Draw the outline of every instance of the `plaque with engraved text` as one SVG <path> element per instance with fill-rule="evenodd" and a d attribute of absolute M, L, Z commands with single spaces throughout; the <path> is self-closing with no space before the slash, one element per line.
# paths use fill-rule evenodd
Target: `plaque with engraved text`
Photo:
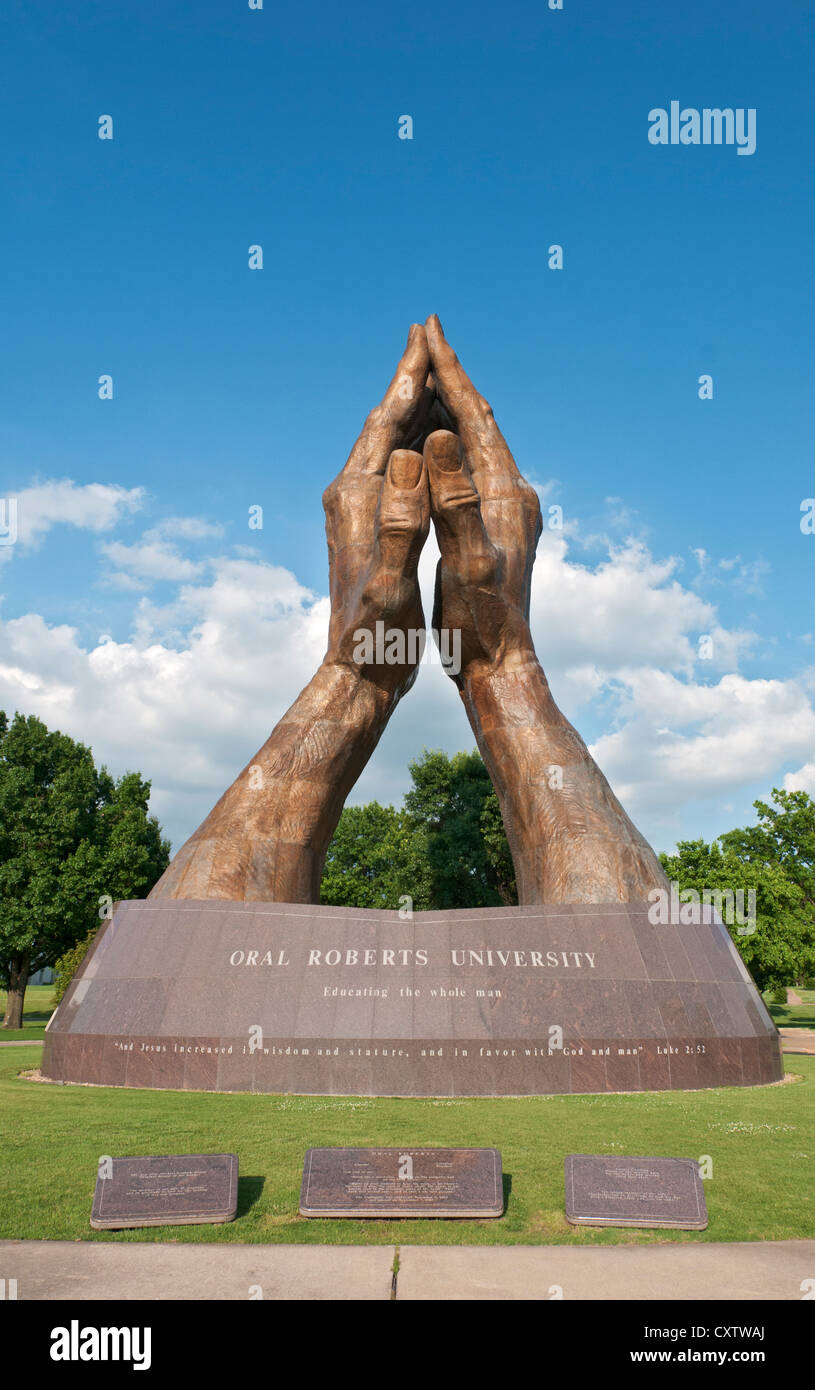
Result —
<path fill-rule="evenodd" d="M 168 1225 L 219 1223 L 234 1220 L 237 1211 L 238 1159 L 234 1154 L 186 1155 L 100 1158 L 90 1224 L 92 1228 L 101 1230 Z"/>
<path fill-rule="evenodd" d="M 698 1162 L 685 1158 L 629 1156 L 568 1155 L 565 1162 L 566 1217 L 574 1225 L 623 1226 L 702 1230 L 709 1225 L 705 1197 Z"/>
<path fill-rule="evenodd" d="M 497 1217 L 503 1214 L 502 1160 L 499 1150 L 491 1148 L 405 1148 L 312 1148 L 306 1153 L 300 1201 L 300 1215 L 312 1217 Z"/>

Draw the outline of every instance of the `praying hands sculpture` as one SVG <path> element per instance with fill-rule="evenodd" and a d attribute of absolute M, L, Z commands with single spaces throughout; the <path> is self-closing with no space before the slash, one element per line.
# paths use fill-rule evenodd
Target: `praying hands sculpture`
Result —
<path fill-rule="evenodd" d="M 579 735 L 554 703 L 528 629 L 531 576 L 541 524 L 538 496 L 521 475 L 488 405 L 471 383 L 433 314 L 425 326 L 413 325 L 393 382 L 369 416 L 343 469 L 324 494 L 329 560 L 331 609 L 328 649 L 319 669 L 262 747 L 178 853 L 149 896 L 317 903 L 325 854 L 347 795 L 367 763 L 394 709 L 417 677 L 416 642 L 404 642 L 405 661 L 391 665 L 371 643 L 361 659 L 358 633 L 375 631 L 377 622 L 405 635 L 425 628 L 417 575 L 420 553 L 433 520 L 440 553 L 432 628 L 460 633 L 460 662 L 451 670 L 500 804 L 514 863 L 520 904 L 632 901 L 667 883 L 658 858 L 630 821 Z"/>

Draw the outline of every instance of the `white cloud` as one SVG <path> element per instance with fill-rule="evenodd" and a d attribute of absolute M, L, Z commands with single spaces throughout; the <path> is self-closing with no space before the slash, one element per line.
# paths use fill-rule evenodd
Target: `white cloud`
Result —
<path fill-rule="evenodd" d="M 783 785 L 785 790 L 789 791 L 802 790 L 815 798 L 815 760 L 811 760 L 796 771 L 785 775 Z"/>
<path fill-rule="evenodd" d="M 128 545 L 116 541 L 104 543 L 101 550 L 116 568 L 107 575 L 108 582 L 119 588 L 136 589 L 149 587 L 156 581 L 175 581 L 181 583 L 201 576 L 207 568 L 207 561 L 194 561 L 180 554 L 179 543 L 186 541 L 200 541 L 220 537 L 224 528 L 194 517 L 174 517 L 164 519 L 144 533 L 138 542 Z"/>
<path fill-rule="evenodd" d="M 815 744 L 815 710 L 802 684 L 795 680 L 749 680 L 734 673 L 709 686 L 681 682 L 666 672 L 641 670 L 621 674 L 625 690 L 619 712 L 626 720 L 622 728 L 598 738 L 592 751 L 622 798 L 633 807 L 660 809 L 668 796 L 681 802 L 718 796 L 732 788 L 763 782 L 769 785 L 781 766 L 800 760 Z"/>
<path fill-rule="evenodd" d="M 65 524 L 94 532 L 110 530 L 123 516 L 138 510 L 143 505 L 144 488 L 126 489 L 117 485 L 96 483 L 80 485 L 69 479 L 37 483 L 17 493 L 18 511 L 18 542 L 26 546 L 36 546 L 55 525 Z M 13 547 L 8 547 L 5 553 L 9 556 Z"/>
<path fill-rule="evenodd" d="M 182 582 L 200 575 L 205 567 L 203 562 L 194 562 L 180 555 L 176 547 L 152 535 L 148 531 L 141 541 L 130 545 L 119 542 L 109 542 L 100 547 L 116 568 L 109 576 L 110 581 L 120 587 L 141 588 L 157 580 L 165 580 Z"/>
<path fill-rule="evenodd" d="M 714 606 L 677 582 L 676 575 L 680 563 L 675 557 L 657 561 L 639 540 L 609 550 L 608 558 L 593 567 L 568 559 L 568 539 L 556 533 L 543 532 L 532 582 L 532 629 L 542 664 L 563 672 L 569 693 L 579 699 L 586 673 L 603 670 L 609 677 L 621 669 L 646 663 L 691 676 L 696 668 L 725 670 L 738 665 L 740 658 L 750 650 L 754 639 L 751 633 L 721 628 Z M 705 634 L 713 637 L 713 659 L 699 663 L 698 639 Z M 593 675 L 585 689 L 587 698 L 596 693 L 596 679 Z"/>
<path fill-rule="evenodd" d="M 34 713 L 92 745 L 96 756 L 117 771 L 135 767 L 154 781 L 154 806 L 177 840 L 190 832 L 260 744 L 322 659 L 328 612 L 327 600 L 314 596 L 284 570 L 267 564 L 225 560 L 213 563 L 213 579 L 203 587 L 184 586 L 173 604 L 163 608 L 140 603 L 132 641 L 101 640 L 89 649 L 83 648 L 73 627 L 47 625 L 39 615 L 29 614 L 0 624 L 0 707 Z"/>
<path fill-rule="evenodd" d="M 743 561 L 741 555 L 735 557 L 723 558 L 719 560 L 719 569 L 727 573 L 733 573 L 735 586 L 750 595 L 764 596 L 763 580 L 771 571 L 770 563 L 761 558 L 757 558 L 750 561 Z"/>

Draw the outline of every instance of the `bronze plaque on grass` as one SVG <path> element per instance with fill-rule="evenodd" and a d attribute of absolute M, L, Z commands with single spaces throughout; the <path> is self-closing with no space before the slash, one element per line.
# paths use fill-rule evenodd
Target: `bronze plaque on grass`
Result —
<path fill-rule="evenodd" d="M 565 1161 L 566 1215 L 569 1222 L 575 1225 L 628 1226 L 698 1230 L 707 1228 L 708 1216 L 698 1162 L 684 1158 L 624 1156 L 568 1155 Z"/>
<path fill-rule="evenodd" d="M 234 1154 L 187 1155 L 104 1158 L 100 1160 L 90 1222 L 92 1228 L 103 1230 L 168 1225 L 219 1223 L 234 1220 L 237 1211 L 238 1159 Z"/>
<path fill-rule="evenodd" d="M 312 1148 L 306 1153 L 299 1209 L 301 1215 L 312 1217 L 499 1217 L 503 1211 L 502 1155 L 494 1148 Z"/>

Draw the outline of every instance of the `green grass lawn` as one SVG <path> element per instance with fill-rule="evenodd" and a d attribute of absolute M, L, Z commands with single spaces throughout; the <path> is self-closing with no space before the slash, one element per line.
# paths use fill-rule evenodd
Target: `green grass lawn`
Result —
<path fill-rule="evenodd" d="M 802 1079 L 773 1087 L 703 1091 L 513 1099 L 409 1100 L 172 1092 L 56 1085 L 25 1080 L 18 1073 L 39 1065 L 40 1048 L 0 1050 L 0 1237 L 140 1241 L 384 1244 L 507 1244 L 749 1240 L 815 1237 L 815 1058 L 788 1057 L 787 1068 Z M 508 1198 L 506 1214 L 499 1220 L 314 1220 L 296 1215 L 305 1150 L 314 1145 L 387 1146 L 496 1146 L 502 1151 Z M 704 1182 L 711 1223 L 704 1233 L 595 1229 L 573 1232 L 564 1217 L 564 1157 L 573 1152 L 713 1158 L 713 1178 Z M 241 1172 L 238 1219 L 228 1225 L 156 1228 L 117 1233 L 92 1232 L 88 1222 L 100 1155 L 237 1152 Z"/>
<path fill-rule="evenodd" d="M 43 985 L 29 986 L 26 991 L 23 1016 L 23 1028 L 19 1030 L 7 1030 L 0 1027 L 0 1041 L 31 1041 L 43 1038 L 45 1027 L 53 1010 L 54 985 Z M 0 989 L 0 1019 L 4 1016 L 6 1004 L 6 992 Z"/>

